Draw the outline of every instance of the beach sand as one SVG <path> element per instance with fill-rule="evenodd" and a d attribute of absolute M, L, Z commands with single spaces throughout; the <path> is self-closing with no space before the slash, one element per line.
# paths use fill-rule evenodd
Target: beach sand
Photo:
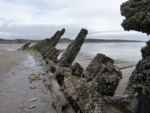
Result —
<path fill-rule="evenodd" d="M 50 93 L 48 90 L 48 94 L 44 94 L 44 92 L 43 85 L 48 83 L 48 81 L 44 82 L 42 80 L 36 81 L 34 81 L 31 83 L 30 84 L 28 78 L 32 73 L 36 75 L 43 72 L 43 70 L 41 66 L 37 65 L 38 61 L 35 61 L 34 57 L 33 59 L 33 56 L 26 52 L 22 51 L 12 51 L 0 50 L 0 97 L 0 113 L 19 113 L 23 112 L 28 113 L 56 113 L 56 112 L 51 106 L 52 101 L 53 103 L 53 98 L 52 98 Z M 34 108 L 30 109 L 28 107 L 32 105 L 38 105 Z M 30 99 L 34 99 L 32 98 L 37 98 L 37 101 L 31 101 L 30 103 Z M 36 89 L 30 89 L 30 86 L 36 86 Z M 46 80 L 45 76 L 42 75 L 40 76 L 43 80 L 45 78 Z"/>

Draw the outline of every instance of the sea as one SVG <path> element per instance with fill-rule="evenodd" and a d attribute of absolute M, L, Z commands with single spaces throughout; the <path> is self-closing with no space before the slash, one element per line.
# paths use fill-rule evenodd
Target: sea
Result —
<path fill-rule="evenodd" d="M 142 58 L 141 55 L 141 51 L 140 51 L 142 47 L 143 47 L 147 44 L 144 42 L 122 42 L 120 43 L 84 43 L 77 57 L 76 56 L 75 62 L 77 62 L 81 64 L 84 68 L 86 68 L 93 58 L 99 53 L 105 54 L 107 56 L 115 60 L 123 61 L 128 62 L 136 63 Z M 66 49 L 68 45 L 69 44 L 63 43 L 65 44 L 61 43 L 57 45 L 56 48 L 61 49 Z"/>

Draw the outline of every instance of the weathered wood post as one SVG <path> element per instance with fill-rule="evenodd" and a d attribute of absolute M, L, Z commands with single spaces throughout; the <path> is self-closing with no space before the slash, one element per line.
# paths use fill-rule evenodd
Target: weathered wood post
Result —
<path fill-rule="evenodd" d="M 45 48 L 41 51 L 40 51 L 42 56 L 46 56 L 43 54 L 50 53 L 47 51 L 50 51 L 50 49 L 56 46 L 59 41 L 61 37 L 65 32 L 65 31 L 64 27 L 61 31 L 57 31 L 54 35 L 46 46 L 46 48 Z"/>
<path fill-rule="evenodd" d="M 29 45 L 32 43 L 26 43 L 19 49 L 17 50 L 24 50 L 29 49 Z"/>
<path fill-rule="evenodd" d="M 59 61 L 59 64 L 64 67 L 70 67 L 73 62 L 75 59 L 77 55 L 80 50 L 83 43 L 85 39 L 87 34 L 88 34 L 88 31 L 85 29 L 81 29 L 80 33 L 78 35 L 74 41 L 70 44 L 69 45 L 66 50 L 62 56 Z"/>

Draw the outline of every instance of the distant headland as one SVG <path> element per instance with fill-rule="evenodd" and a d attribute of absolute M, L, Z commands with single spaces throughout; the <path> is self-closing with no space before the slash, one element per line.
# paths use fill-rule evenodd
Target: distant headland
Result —
<path fill-rule="evenodd" d="M 113 43 L 127 42 L 144 42 L 146 41 L 132 40 L 127 40 L 113 39 L 96 39 L 88 38 L 90 39 L 85 39 L 85 41 L 83 42 L 88 43 L 110 43 L 115 42 Z M 11 44 L 16 43 L 14 44 L 23 43 L 29 42 L 32 43 L 36 43 L 42 40 L 38 40 L 24 39 L 15 39 L 13 40 L 0 38 L 0 44 Z M 70 43 L 74 40 L 72 40 L 68 38 L 63 38 L 61 39 L 60 39 L 59 43 Z"/>

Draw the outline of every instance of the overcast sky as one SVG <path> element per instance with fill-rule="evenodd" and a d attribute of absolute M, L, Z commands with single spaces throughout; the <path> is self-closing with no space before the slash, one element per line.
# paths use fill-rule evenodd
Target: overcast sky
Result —
<path fill-rule="evenodd" d="M 81 28 L 86 28 L 89 32 L 87 38 L 112 39 L 117 39 L 140 40 L 147 40 L 150 38 L 145 34 L 133 31 L 131 32 L 125 32 L 121 26 L 122 21 L 125 18 L 121 16 L 120 11 L 120 5 L 127 0 L 0 0 L 0 38 L 10 39 L 14 39 L 18 38 L 23 39 L 23 38 L 30 39 L 42 39 L 50 37 L 58 30 L 61 30 L 62 28 L 66 28 L 66 31 L 63 37 L 68 38 L 74 39 L 77 35 Z"/>

